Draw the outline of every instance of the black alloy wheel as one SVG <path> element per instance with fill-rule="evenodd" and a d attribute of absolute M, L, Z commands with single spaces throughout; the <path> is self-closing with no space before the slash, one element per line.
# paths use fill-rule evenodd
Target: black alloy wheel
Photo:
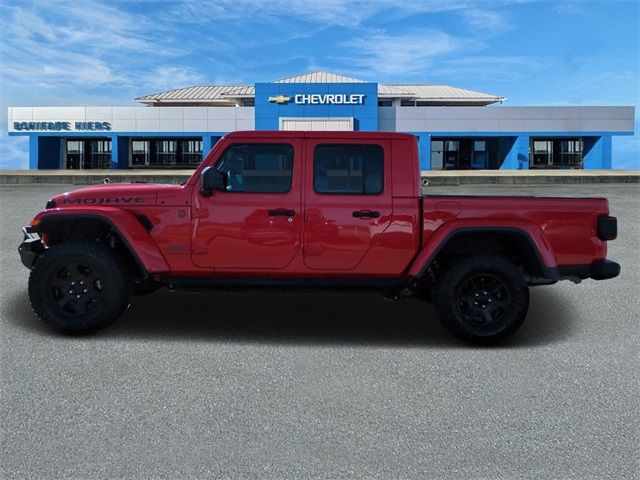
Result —
<path fill-rule="evenodd" d="M 33 309 L 40 319 L 58 331 L 70 334 L 87 333 L 107 326 L 120 316 L 128 306 L 132 293 L 132 276 L 116 252 L 96 243 L 71 243 L 51 246 L 36 262 L 29 277 L 29 296 Z"/>
<path fill-rule="evenodd" d="M 491 344 L 504 340 L 515 332 L 523 322 L 527 312 L 529 303 L 529 293 L 527 284 L 522 271 L 507 259 L 496 255 L 479 255 L 459 259 L 447 265 L 436 283 L 433 302 L 438 316 L 444 327 L 455 336 L 465 341 L 478 344 Z"/>
<path fill-rule="evenodd" d="M 505 283 L 500 277 L 490 274 L 479 274 L 471 277 L 463 282 L 457 291 L 457 304 L 459 312 L 465 320 L 474 325 L 485 325 L 497 322 L 506 314 L 510 303 L 510 296 L 509 289 Z"/>

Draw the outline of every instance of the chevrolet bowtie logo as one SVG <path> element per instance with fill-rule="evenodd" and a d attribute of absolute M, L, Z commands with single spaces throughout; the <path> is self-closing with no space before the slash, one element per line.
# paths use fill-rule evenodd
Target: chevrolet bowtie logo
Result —
<path fill-rule="evenodd" d="M 271 96 L 267 99 L 270 103 L 274 103 L 281 104 L 288 103 L 292 100 L 290 96 L 283 95 L 279 94 L 281 95 Z"/>

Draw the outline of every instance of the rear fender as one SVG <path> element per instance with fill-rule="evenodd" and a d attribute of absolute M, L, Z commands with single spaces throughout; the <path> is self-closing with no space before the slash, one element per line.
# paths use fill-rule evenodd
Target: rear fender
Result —
<path fill-rule="evenodd" d="M 129 212 L 113 207 L 80 208 L 66 207 L 43 211 L 36 216 L 34 220 L 37 225 L 37 232 L 45 232 L 55 226 L 56 222 L 81 221 L 85 219 L 99 220 L 109 225 L 120 239 L 144 272 L 151 274 L 169 272 L 170 268 L 156 244 L 144 226 Z"/>
<path fill-rule="evenodd" d="M 445 223 L 432 234 L 410 268 L 409 275 L 419 278 L 423 275 L 441 250 L 446 247 L 447 243 L 457 235 L 465 233 L 507 233 L 518 236 L 529 243 L 536 254 L 538 263 L 546 278 L 555 279 L 559 277 L 557 261 L 553 252 L 541 228 L 537 225 L 526 221 L 508 220 L 502 221 L 494 219 L 478 219 L 473 221 L 465 220 L 455 220 Z"/>

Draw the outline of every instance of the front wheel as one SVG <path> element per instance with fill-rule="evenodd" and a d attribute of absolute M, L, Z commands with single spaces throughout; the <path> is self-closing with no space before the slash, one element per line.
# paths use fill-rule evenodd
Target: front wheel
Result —
<path fill-rule="evenodd" d="M 58 331 L 70 334 L 88 333 L 107 326 L 120 316 L 128 306 L 131 296 L 131 277 L 119 257 L 100 245 L 91 243 L 70 243 L 52 246 L 36 261 L 29 278 L 29 296 L 33 309 L 40 319 Z"/>
<path fill-rule="evenodd" d="M 435 289 L 434 304 L 437 314 L 444 327 L 455 336 L 465 341 L 481 344 L 495 343 L 510 336 L 520 327 L 527 313 L 529 302 L 529 293 L 525 278 L 520 270 L 510 262 L 502 257 L 487 255 L 460 259 L 446 268 Z"/>

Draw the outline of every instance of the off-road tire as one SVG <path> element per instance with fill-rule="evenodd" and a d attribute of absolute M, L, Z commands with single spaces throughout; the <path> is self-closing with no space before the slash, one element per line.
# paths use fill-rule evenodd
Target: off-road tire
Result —
<path fill-rule="evenodd" d="M 433 301 L 436 312 L 443 326 L 456 337 L 464 341 L 477 344 L 493 344 L 501 342 L 514 333 L 521 325 L 527 313 L 529 302 L 529 293 L 526 281 L 521 271 L 507 259 L 492 255 L 484 255 L 462 258 L 448 265 L 439 279 L 435 289 Z"/>
<path fill-rule="evenodd" d="M 66 334 L 80 334 L 93 332 L 107 326 L 117 319 L 128 307 L 132 293 L 132 285 L 131 274 L 117 255 L 98 243 L 70 243 L 52 246 L 37 260 L 30 274 L 28 288 L 31 305 L 37 316 L 53 329 Z"/>

